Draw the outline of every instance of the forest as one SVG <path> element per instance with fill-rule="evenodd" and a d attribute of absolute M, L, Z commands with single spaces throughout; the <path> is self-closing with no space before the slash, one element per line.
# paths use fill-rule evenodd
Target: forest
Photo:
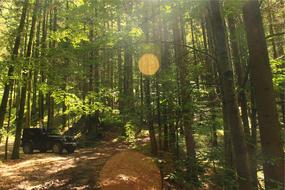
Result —
<path fill-rule="evenodd" d="M 63 189 L 152 190 L 285 190 L 285 53 L 285 0 L 0 0 L 0 190 L 16 189 Z M 76 139 L 77 147 L 73 154 L 48 152 L 23 153 L 23 131 L 29 128 L 39 128 L 61 135 L 70 135 Z"/>

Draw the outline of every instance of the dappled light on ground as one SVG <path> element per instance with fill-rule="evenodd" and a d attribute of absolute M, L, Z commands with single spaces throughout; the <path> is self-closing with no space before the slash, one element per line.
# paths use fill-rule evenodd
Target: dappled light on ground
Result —
<path fill-rule="evenodd" d="M 160 172 L 158 168 L 152 159 L 141 154 L 137 152 L 129 151 L 125 151 L 120 153 L 119 153 L 114 156 L 109 160 L 108 160 L 100 173 L 100 184 L 103 190 L 142 190 L 140 189 L 147 190 L 161 190 L 161 179 Z"/>
<path fill-rule="evenodd" d="M 21 155 L 21 160 L 10 160 L 1 164 L 0 165 L 0 189 L 21 190 L 58 189 L 62 190 L 69 189 L 78 189 L 76 190 L 85 189 L 99 189 L 99 185 L 98 181 L 99 177 L 99 173 L 106 161 L 113 155 L 129 148 L 128 144 L 118 140 L 112 142 L 111 137 L 107 135 L 108 139 L 107 139 L 97 146 L 93 148 L 83 148 L 78 150 L 73 154 L 63 154 L 59 155 L 51 153 L 47 153 L 43 154 L 39 153 L 35 153 L 31 155 Z"/>

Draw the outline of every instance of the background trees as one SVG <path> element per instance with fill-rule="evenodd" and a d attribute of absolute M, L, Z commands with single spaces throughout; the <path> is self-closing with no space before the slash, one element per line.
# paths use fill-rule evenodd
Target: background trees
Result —
<path fill-rule="evenodd" d="M 284 184 L 284 105 L 284 4 L 283 0 L 249 1 L 193 1 L 185 0 L 165 1 L 155 0 L 151 1 L 119 0 L 110 1 L 94 0 L 38 0 L 14 1 L 6 0 L 0 2 L 0 81 L 1 102 L 0 111 L 1 137 L 13 136 L 14 141 L 13 158 L 19 158 L 19 146 L 22 127 L 44 127 L 64 133 L 82 134 L 89 137 L 99 137 L 106 126 L 116 126 L 123 129 L 126 137 L 130 139 L 147 129 L 151 142 L 151 152 L 160 158 L 164 158 L 167 152 L 171 153 L 173 162 L 178 162 L 169 177 L 185 186 L 203 186 L 210 181 L 227 189 L 233 189 L 282 188 Z M 147 76 L 141 73 L 138 68 L 139 58 L 146 53 L 153 53 L 160 60 L 160 69 L 155 75 Z"/>

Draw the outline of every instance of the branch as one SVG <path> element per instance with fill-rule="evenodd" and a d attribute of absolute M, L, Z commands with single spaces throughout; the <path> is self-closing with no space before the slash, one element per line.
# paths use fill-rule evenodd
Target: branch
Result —
<path fill-rule="evenodd" d="M 279 32 L 281 33 L 277 33 L 269 35 L 264 38 L 269 39 L 276 36 L 280 36 L 285 34 L 285 32 Z"/>
<path fill-rule="evenodd" d="M 215 61 L 217 61 L 217 59 L 212 55 L 202 50 L 195 48 L 192 46 L 185 44 L 179 44 L 174 42 L 168 41 L 150 41 L 153 42 L 168 43 L 175 46 L 183 46 L 187 48 L 197 52 L 198 53 L 205 55 L 211 58 Z"/>

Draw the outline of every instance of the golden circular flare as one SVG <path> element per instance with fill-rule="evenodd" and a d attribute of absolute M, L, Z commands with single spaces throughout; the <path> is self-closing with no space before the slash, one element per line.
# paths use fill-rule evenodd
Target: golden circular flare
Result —
<path fill-rule="evenodd" d="M 157 59 L 156 55 L 149 53 L 142 55 L 141 58 L 139 60 L 139 68 L 140 72 L 146 75 L 153 75 L 159 70 L 160 64 L 158 58 Z"/>

